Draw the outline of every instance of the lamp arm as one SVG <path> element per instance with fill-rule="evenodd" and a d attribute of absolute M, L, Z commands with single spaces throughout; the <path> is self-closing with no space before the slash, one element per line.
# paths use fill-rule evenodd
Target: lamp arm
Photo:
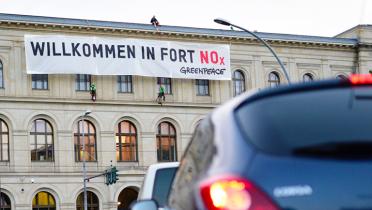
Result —
<path fill-rule="evenodd" d="M 275 52 L 266 41 L 261 38 L 254 33 L 246 29 L 236 25 L 230 23 L 231 26 L 238 28 L 250 34 L 256 38 L 264 44 L 270 51 L 274 56 L 281 67 L 289 84 L 291 83 L 288 73 L 286 69 L 281 61 Z"/>

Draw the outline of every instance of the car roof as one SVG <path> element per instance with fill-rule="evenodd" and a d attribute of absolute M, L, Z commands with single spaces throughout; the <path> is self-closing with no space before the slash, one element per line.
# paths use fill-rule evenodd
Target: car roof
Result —
<path fill-rule="evenodd" d="M 337 79 L 321 80 L 317 81 L 293 83 L 288 85 L 281 85 L 277 87 L 273 88 L 266 88 L 262 90 L 257 90 L 257 89 L 249 91 L 240 95 L 229 101 L 215 110 L 212 115 L 223 115 L 230 114 L 236 109 L 240 106 L 246 103 L 261 99 L 275 96 L 279 95 L 304 91 L 310 91 L 322 89 L 342 87 L 351 86 L 351 82 L 347 79 L 341 79 Z"/>
<path fill-rule="evenodd" d="M 167 162 L 165 163 L 158 163 L 150 165 L 149 168 L 153 169 L 151 170 L 156 170 L 166 168 L 175 168 L 179 166 L 179 162 Z"/>

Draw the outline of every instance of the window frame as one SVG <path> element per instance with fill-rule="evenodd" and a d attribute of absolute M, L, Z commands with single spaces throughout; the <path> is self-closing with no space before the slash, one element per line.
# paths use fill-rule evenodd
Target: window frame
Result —
<path fill-rule="evenodd" d="M 172 123 L 167 121 L 162 121 L 164 122 L 160 122 L 157 127 L 156 139 L 157 151 L 157 158 L 158 162 L 172 162 L 177 161 L 177 132 L 175 127 Z M 162 146 L 161 142 L 163 138 L 167 138 L 170 148 L 172 143 L 174 144 L 174 149 L 173 151 L 169 150 L 169 160 L 165 160 L 161 158 L 163 153 L 162 154 L 161 144 Z M 161 125 L 164 123 L 166 123 L 168 127 L 168 133 L 164 134 L 161 133 Z M 174 133 L 172 136 L 171 131 L 171 127 L 174 131 Z M 173 156 L 172 153 L 172 152 L 174 152 Z M 175 142 L 171 142 L 172 141 L 173 141 Z"/>
<path fill-rule="evenodd" d="M 85 149 L 84 153 L 88 153 L 88 158 L 84 161 L 89 162 L 97 162 L 97 138 L 96 129 L 94 125 L 91 121 L 84 119 L 84 122 L 87 126 L 87 130 L 84 129 L 84 138 L 88 138 L 88 143 L 89 144 L 85 143 Z M 83 162 L 83 160 L 80 152 L 83 151 L 82 148 L 83 144 L 80 144 L 80 140 L 82 136 L 82 134 L 80 130 L 84 125 L 81 126 L 80 124 L 83 120 L 79 119 L 75 124 L 75 127 L 73 135 L 74 135 L 74 154 L 75 162 Z M 94 148 L 94 159 L 92 159 L 92 156 L 87 148 L 87 145 L 89 149 Z M 92 136 L 94 140 L 94 145 L 92 146 L 91 140 Z M 91 132 L 91 128 L 93 129 L 94 133 Z M 75 130 L 76 131 L 78 132 L 76 134 Z M 77 148 L 81 148 L 81 150 L 79 149 Z"/>
<path fill-rule="evenodd" d="M 54 132 L 53 128 L 51 124 L 48 120 L 42 118 L 38 118 L 32 121 L 31 131 L 29 132 L 30 138 L 30 142 L 29 142 L 31 161 L 34 162 L 54 162 L 55 158 L 54 143 Z M 44 145 L 45 147 L 44 152 L 45 150 L 45 159 L 43 160 L 38 159 L 37 151 L 38 149 L 38 145 Z M 37 131 L 36 121 L 43 121 L 45 132 L 39 131 Z M 44 139 L 43 144 L 38 144 L 38 136 L 44 136 Z M 34 158 L 33 160 L 33 149 L 31 149 L 31 145 L 34 145 L 34 150 L 36 150 L 35 160 Z M 49 155 L 48 150 L 50 145 L 52 148 L 52 154 L 50 158 Z M 53 143 L 49 144 L 48 145 L 48 137 L 51 137 Z M 50 128 L 51 132 L 48 132 L 48 125 Z M 32 128 L 36 128 L 33 131 Z"/>
<path fill-rule="evenodd" d="M 133 93 L 133 79 L 132 75 L 118 75 L 117 78 L 117 83 L 118 93 Z"/>
<path fill-rule="evenodd" d="M 5 88 L 4 81 L 4 66 L 2 61 L 0 58 L 0 89 L 1 89 Z"/>
<path fill-rule="evenodd" d="M 268 78 L 268 83 L 270 88 L 277 87 L 281 84 L 281 80 L 279 74 L 277 72 L 273 71 L 269 73 Z M 272 76 L 275 76 L 275 78 L 274 80 Z"/>
<path fill-rule="evenodd" d="M 1 195 L 0 196 L 1 197 L 0 201 L 1 203 L 1 198 L 4 202 L 5 201 L 6 205 L 4 205 L 4 203 L 1 206 L 0 210 L 11 210 L 12 208 L 12 202 L 10 198 L 7 194 L 2 191 L 3 192 L 0 192 Z"/>
<path fill-rule="evenodd" d="M 40 210 L 38 209 L 46 210 L 44 209 L 51 210 L 56 210 L 57 208 L 56 200 L 54 196 L 50 193 L 46 191 L 41 191 L 37 193 L 36 193 L 34 197 L 33 196 L 32 206 L 32 210 Z M 39 199 L 38 198 L 40 193 L 46 193 L 47 195 L 48 204 L 47 206 L 43 205 L 39 205 L 38 203 Z M 54 205 L 53 207 L 53 203 L 50 202 L 50 199 L 53 199 Z M 34 203 L 35 201 L 35 205 Z"/>
<path fill-rule="evenodd" d="M 305 73 L 304 75 L 303 73 L 302 80 L 304 82 L 310 82 L 314 80 L 314 78 L 313 74 L 309 73 Z"/>
<path fill-rule="evenodd" d="M 167 95 L 172 95 L 172 80 L 171 78 L 163 77 L 157 77 L 157 90 L 159 90 L 161 84 L 164 88 L 164 94 Z"/>
<path fill-rule="evenodd" d="M 138 162 L 138 135 L 136 126 L 131 121 L 127 120 L 123 120 L 117 124 L 115 131 L 115 138 L 117 161 L 120 162 Z M 122 154 L 123 152 L 123 147 L 125 147 L 125 144 L 129 144 L 130 155 L 129 156 L 134 158 L 135 159 L 127 160 L 123 160 Z M 129 133 L 125 133 L 121 131 L 121 124 L 124 123 L 128 123 L 129 129 Z M 130 139 L 130 143 L 125 143 L 125 138 L 127 137 L 131 138 Z M 134 142 L 134 146 L 133 146 L 132 137 L 136 138 L 135 139 Z M 131 132 L 133 127 L 134 131 L 135 132 Z M 133 155 L 133 149 L 134 147 L 134 157 Z"/>
<path fill-rule="evenodd" d="M 9 145 L 10 147 L 9 127 L 6 122 L 2 119 L 0 117 L 0 162 L 9 162 L 10 154 L 9 155 L 10 151 Z M 3 152 L 3 146 L 6 144 L 7 146 L 7 156 L 6 160 L 5 160 Z M 3 136 L 6 136 L 7 138 L 7 142 L 8 143 L 3 143 Z M 3 131 L 2 129 L 3 125 L 4 124 L 7 130 L 8 131 Z"/>
<path fill-rule="evenodd" d="M 201 79 L 197 79 L 195 80 L 196 94 L 198 96 L 210 96 L 210 81 L 208 80 Z"/>
<path fill-rule="evenodd" d="M 95 210 L 95 209 L 99 210 L 100 208 L 100 201 L 98 196 L 93 192 L 89 190 L 87 192 L 87 206 L 88 210 Z M 84 208 L 84 192 L 82 192 L 77 196 L 76 201 L 76 207 L 75 205 L 76 210 L 83 210 Z M 93 200 L 96 198 L 97 202 L 98 203 L 93 203 Z M 95 198 L 94 197 L 95 195 Z"/>
<path fill-rule="evenodd" d="M 48 74 L 32 74 L 31 77 L 31 85 L 33 90 L 49 90 L 49 78 Z M 41 87 L 39 87 L 39 84 L 41 84 Z"/>
<path fill-rule="evenodd" d="M 245 82 L 246 82 L 244 73 L 240 70 L 235 70 L 233 73 L 233 95 L 235 96 L 239 95 L 244 92 L 246 91 L 246 86 Z M 237 91 L 237 86 L 238 88 L 237 84 L 239 83 L 242 84 L 242 85 L 239 91 Z M 236 73 L 237 73 L 242 77 L 236 77 Z"/>
<path fill-rule="evenodd" d="M 90 90 L 90 86 L 92 83 L 92 75 L 88 74 L 76 74 L 75 79 L 75 90 L 77 91 L 88 92 Z M 84 86 L 84 88 L 80 88 L 83 87 Z M 82 84 L 83 84 L 85 85 L 81 85 Z"/>

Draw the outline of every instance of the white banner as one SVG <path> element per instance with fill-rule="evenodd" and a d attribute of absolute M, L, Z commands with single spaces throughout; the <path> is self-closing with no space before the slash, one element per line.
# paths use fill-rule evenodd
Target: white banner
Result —
<path fill-rule="evenodd" d="M 26 66 L 28 74 L 81 74 L 104 75 L 135 75 L 157 77 L 163 77 L 193 79 L 226 80 L 231 80 L 230 61 L 230 52 L 229 45 L 215 44 L 203 44 L 184 42 L 160 41 L 140 39 L 115 39 L 95 37 L 60 36 L 52 35 L 25 35 Z"/>

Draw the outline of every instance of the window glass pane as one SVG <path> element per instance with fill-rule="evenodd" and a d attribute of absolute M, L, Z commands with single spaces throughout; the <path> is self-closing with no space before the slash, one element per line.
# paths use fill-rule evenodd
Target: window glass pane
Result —
<path fill-rule="evenodd" d="M 303 77 L 303 81 L 306 82 L 313 81 L 313 76 L 311 74 L 307 73 L 308 74 L 304 74 Z"/>
<path fill-rule="evenodd" d="M 4 149 L 3 147 L 3 151 L 1 152 L 3 152 L 2 161 L 9 161 L 9 159 L 8 156 L 9 158 L 8 149 Z"/>
<path fill-rule="evenodd" d="M 3 142 L 1 143 L 7 144 L 8 142 L 8 135 L 7 134 L 3 134 L 2 137 L 1 141 Z"/>
<path fill-rule="evenodd" d="M 55 201 L 53 196 L 49 194 L 49 203 L 51 206 L 55 206 Z"/>
<path fill-rule="evenodd" d="M 96 159 L 95 157 L 96 153 L 95 148 L 96 140 L 95 131 L 92 123 L 86 120 L 84 120 L 84 128 L 85 126 L 84 133 L 84 140 L 82 136 L 83 134 L 82 129 L 83 125 L 82 121 L 79 121 L 80 130 L 75 129 L 74 135 L 75 152 L 75 160 L 78 161 L 82 161 L 83 159 L 83 152 L 82 148 L 83 146 L 83 142 L 85 142 L 85 149 L 86 153 L 84 155 L 87 161 L 95 161 Z"/>
<path fill-rule="evenodd" d="M 45 124 L 44 120 L 35 120 L 36 126 L 36 132 L 43 132 L 47 131 L 45 129 Z"/>
<path fill-rule="evenodd" d="M 124 133 L 129 133 L 129 123 L 125 121 L 123 122 L 121 122 L 121 132 Z"/>
<path fill-rule="evenodd" d="M 170 135 L 175 135 L 175 131 L 174 127 L 170 125 Z"/>
<path fill-rule="evenodd" d="M 36 135 L 36 144 L 41 145 L 45 144 L 46 142 L 45 136 L 43 135 Z"/>
<path fill-rule="evenodd" d="M 39 192 L 38 195 L 38 199 L 37 201 L 38 205 L 43 205 L 47 206 L 48 204 L 48 194 L 44 192 Z"/>
<path fill-rule="evenodd" d="M 52 128 L 50 124 L 48 123 L 46 123 L 46 126 L 47 130 L 46 131 L 50 133 L 52 132 Z"/>
<path fill-rule="evenodd" d="M 1 126 L 1 131 L 4 132 L 8 132 L 8 130 L 7 126 L 4 121 L 0 120 Z"/>
<path fill-rule="evenodd" d="M 164 135 L 169 134 L 169 130 L 167 129 L 169 129 L 169 125 L 166 123 L 161 123 L 160 126 L 161 127 L 160 134 Z"/>
<path fill-rule="evenodd" d="M 52 135 L 48 135 L 47 138 L 47 144 L 53 144 L 53 139 Z"/>
<path fill-rule="evenodd" d="M 3 65 L 0 59 L 0 88 L 3 88 L 4 87 L 3 82 Z"/>

